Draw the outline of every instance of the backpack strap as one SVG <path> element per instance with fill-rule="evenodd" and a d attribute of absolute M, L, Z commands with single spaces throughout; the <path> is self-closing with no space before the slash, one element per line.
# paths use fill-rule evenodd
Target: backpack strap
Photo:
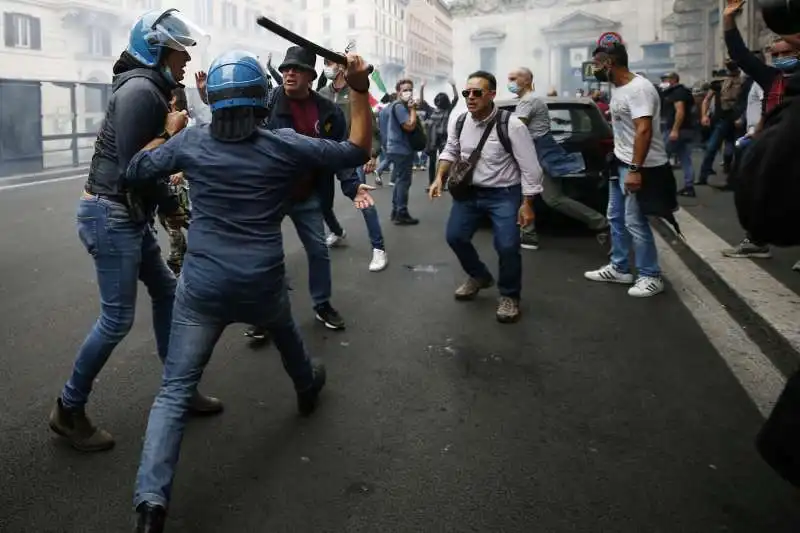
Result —
<path fill-rule="evenodd" d="M 513 151 L 509 135 L 509 121 L 511 114 L 510 110 L 498 109 L 498 119 L 496 124 L 499 140 L 507 153 L 513 156 Z"/>
<path fill-rule="evenodd" d="M 462 113 L 457 119 L 456 126 L 456 131 L 457 137 L 460 141 L 461 133 L 462 133 L 466 118 L 467 114 L 466 113 Z"/>

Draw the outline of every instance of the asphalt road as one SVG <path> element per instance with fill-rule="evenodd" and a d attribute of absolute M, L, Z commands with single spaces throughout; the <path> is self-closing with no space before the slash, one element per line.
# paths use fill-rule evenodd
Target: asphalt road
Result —
<path fill-rule="evenodd" d="M 328 363 L 329 381 L 320 410 L 309 421 L 297 418 L 291 386 L 272 347 L 254 351 L 245 345 L 240 325 L 226 331 L 204 378 L 201 389 L 224 399 L 227 409 L 221 417 L 191 421 L 186 433 L 168 531 L 202 533 L 392 532 L 785 533 L 798 531 L 800 508 L 797 495 L 762 463 L 751 444 L 762 418 L 673 290 L 649 301 L 629 298 L 622 287 L 589 284 L 581 273 L 605 262 L 604 250 L 586 236 L 546 237 L 541 251 L 525 253 L 524 319 L 514 326 L 495 323 L 493 293 L 467 304 L 456 303 L 451 294 L 462 275 L 442 236 L 448 199 L 431 206 L 418 185 L 412 193 L 412 212 L 423 220 L 417 228 L 386 225 L 390 269 L 376 275 L 367 271 L 369 248 L 361 216 L 340 199 L 338 212 L 350 234 L 350 247 L 334 250 L 334 304 L 349 322 L 346 332 L 329 332 L 314 322 L 305 283 L 305 256 L 291 228 L 286 233 L 289 270 L 295 273 L 294 310 L 310 349 Z M 0 191 L 0 494 L 0 530 L 4 533 L 117 533 L 131 530 L 132 485 L 148 410 L 160 378 L 144 293 L 135 326 L 99 378 L 89 412 L 119 440 L 113 452 L 81 456 L 50 435 L 46 417 L 71 367 L 76 348 L 97 316 L 97 297 L 90 260 L 76 239 L 73 218 L 80 180 Z M 488 231 L 475 237 L 485 257 L 495 264 Z M 390 189 L 375 193 L 387 221 Z M 426 265 L 418 272 L 405 266 Z"/>

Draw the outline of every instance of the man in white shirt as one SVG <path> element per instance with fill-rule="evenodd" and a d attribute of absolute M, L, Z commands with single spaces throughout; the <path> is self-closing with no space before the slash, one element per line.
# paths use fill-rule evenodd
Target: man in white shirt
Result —
<path fill-rule="evenodd" d="M 507 111 L 498 110 L 494 103 L 497 85 L 495 76 L 489 72 L 479 71 L 471 74 L 462 93 L 469 112 L 449 122 L 447 143 L 440 155 L 436 178 L 429 191 L 431 199 L 440 196 L 443 184 L 453 163 L 468 159 L 478 145 L 483 134 L 487 133 L 486 141 L 473 170 L 472 184 L 469 188 L 467 197 L 453 201 L 446 231 L 447 241 L 469 278 L 455 292 L 456 300 L 473 300 L 482 289 L 492 287 L 494 278 L 480 258 L 471 240 L 483 216 L 488 216 L 492 220 L 495 248 L 499 258 L 498 288 L 500 293 L 496 315 L 497 320 L 502 323 L 516 322 L 520 316 L 520 302 L 522 279 L 522 264 L 519 226 L 527 226 L 533 222 L 533 200 L 542 190 L 542 172 L 533 142 L 525 125 Z"/>
<path fill-rule="evenodd" d="M 624 45 L 617 43 L 610 46 L 599 47 L 594 53 L 595 75 L 598 80 L 610 82 L 613 86 L 610 108 L 614 135 L 614 154 L 617 160 L 619 177 L 611 180 L 609 186 L 608 220 L 610 224 L 612 246 L 611 263 L 597 270 L 586 272 L 584 277 L 593 281 L 633 284 L 627 294 L 636 297 L 648 297 L 663 292 L 664 286 L 652 230 L 646 217 L 642 212 L 636 194 L 642 187 L 642 171 L 669 164 L 660 125 L 660 96 L 651 81 L 628 70 L 628 55 Z M 631 244 L 634 252 L 637 277 L 632 274 L 629 263 Z"/>

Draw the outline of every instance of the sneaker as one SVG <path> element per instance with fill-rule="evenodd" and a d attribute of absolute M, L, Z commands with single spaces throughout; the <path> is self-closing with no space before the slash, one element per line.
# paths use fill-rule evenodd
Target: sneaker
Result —
<path fill-rule="evenodd" d="M 375 170 L 374 175 L 375 185 L 380 187 L 383 186 L 383 182 L 381 174 Z"/>
<path fill-rule="evenodd" d="M 521 248 L 529 250 L 539 250 L 539 240 L 537 232 L 535 231 L 521 231 Z"/>
<path fill-rule="evenodd" d="M 262 327 L 253 326 L 245 331 L 244 335 L 252 340 L 252 341 L 261 342 L 268 340 L 268 333 L 267 329 Z"/>
<path fill-rule="evenodd" d="M 63 405 L 61 398 L 58 398 L 49 416 L 49 426 L 53 432 L 65 438 L 74 449 L 84 452 L 96 452 L 109 450 L 115 446 L 115 439 L 106 431 L 95 426 L 86 414 L 84 408 L 68 409 Z"/>
<path fill-rule="evenodd" d="M 496 318 L 499 323 L 514 323 L 518 321 L 521 315 L 518 300 L 510 297 L 499 297 L 496 313 Z"/>
<path fill-rule="evenodd" d="M 309 387 L 301 391 L 297 391 L 298 410 L 302 416 L 308 416 L 313 413 L 318 402 L 318 397 L 326 382 L 326 370 L 324 365 L 320 362 L 312 361 L 311 365 L 313 374 L 312 383 Z"/>
<path fill-rule="evenodd" d="M 491 277 L 487 280 L 480 280 L 470 277 L 456 289 L 454 295 L 457 300 L 464 301 L 474 299 L 481 290 L 492 287 L 494 285 L 494 281 Z"/>
<path fill-rule="evenodd" d="M 320 305 L 315 308 L 315 313 L 316 319 L 324 324 L 328 328 L 334 330 L 340 330 L 345 329 L 345 323 L 343 319 L 336 310 L 329 304 L 331 303 L 327 302 Z"/>
<path fill-rule="evenodd" d="M 653 296 L 663 292 L 665 288 L 663 280 L 661 277 L 640 276 L 636 280 L 635 285 L 628 290 L 629 296 L 641 298 Z"/>
<path fill-rule="evenodd" d="M 759 246 L 751 242 L 749 239 L 745 238 L 734 248 L 723 250 L 722 255 L 729 258 L 757 258 L 764 259 L 771 258 L 771 252 L 768 246 Z"/>
<path fill-rule="evenodd" d="M 800 272 L 800 260 L 793 265 L 792 270 Z"/>
<path fill-rule="evenodd" d="M 166 511 L 164 507 L 147 502 L 142 502 L 136 509 L 137 516 L 135 533 L 163 533 L 166 520 Z"/>
<path fill-rule="evenodd" d="M 389 184 L 392 188 L 393 187 L 395 186 L 395 182 L 390 180 Z"/>
<path fill-rule="evenodd" d="M 617 270 L 611 263 L 597 270 L 585 272 L 584 277 L 589 280 L 593 281 L 626 284 L 630 284 L 634 282 L 634 276 L 630 273 L 624 273 Z"/>
<path fill-rule="evenodd" d="M 330 233 L 326 238 L 326 247 L 337 247 L 346 244 L 345 240 L 346 238 L 346 232 L 343 228 L 341 236 L 334 233 Z"/>
<path fill-rule="evenodd" d="M 383 270 L 387 267 L 388 261 L 387 253 L 383 250 L 377 249 L 373 249 L 373 253 L 371 261 L 369 265 L 369 270 L 372 272 L 378 272 Z"/>
<path fill-rule="evenodd" d="M 398 214 L 393 221 L 395 225 L 406 226 L 416 225 L 419 224 L 419 219 L 414 218 L 410 216 L 411 215 L 407 214 Z"/>
<path fill-rule="evenodd" d="M 689 197 L 693 198 L 696 197 L 696 192 L 694 188 L 695 187 L 685 187 L 676 192 L 680 196 Z"/>

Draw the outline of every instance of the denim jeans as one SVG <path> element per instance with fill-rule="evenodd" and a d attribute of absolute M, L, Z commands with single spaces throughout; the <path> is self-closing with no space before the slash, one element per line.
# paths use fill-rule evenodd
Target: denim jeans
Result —
<path fill-rule="evenodd" d="M 115 348 L 128 334 L 134 321 L 138 282 L 144 282 L 152 301 L 152 317 L 158 353 L 162 361 L 166 357 L 169 340 L 176 281 L 174 274 L 166 265 L 152 227 L 146 223 L 133 222 L 123 204 L 84 194 L 79 203 L 77 214 L 77 227 L 79 238 L 94 261 L 101 306 L 100 316 L 78 351 L 72 374 L 62 392 L 62 402 L 66 408 L 79 408 L 87 403 L 94 381 Z"/>
<path fill-rule="evenodd" d="M 629 258 L 632 244 L 637 272 L 639 276 L 658 277 L 660 273 L 657 251 L 651 227 L 648 220 L 641 212 L 635 194 L 624 194 L 624 180 L 629 168 L 625 166 L 619 166 L 619 179 L 611 180 L 609 186 L 609 199 L 607 215 L 610 227 L 612 251 L 611 256 L 611 262 L 618 271 L 625 273 L 630 273 Z"/>
<path fill-rule="evenodd" d="M 704 182 L 712 172 L 715 158 L 724 141 L 725 144 L 723 158 L 725 162 L 730 162 L 733 156 L 733 152 L 735 144 L 735 137 L 736 133 L 733 121 L 729 120 L 720 120 L 714 125 L 709 139 L 706 145 L 705 153 L 700 170 L 700 181 Z"/>
<path fill-rule="evenodd" d="M 313 373 L 308 354 L 292 316 L 288 294 L 285 283 L 265 302 L 245 304 L 212 302 L 202 301 L 192 296 L 181 279 L 177 290 L 169 350 L 165 363 L 161 387 L 151 408 L 135 487 L 134 506 L 144 502 L 167 507 L 169 502 L 190 400 L 195 391 L 216 344 L 228 324 L 239 322 L 265 324 L 281 356 L 285 370 L 294 383 L 295 390 L 304 390 L 313 384 Z"/>
<path fill-rule="evenodd" d="M 413 165 L 415 153 L 405 155 L 393 154 L 389 154 L 388 157 L 393 166 L 392 171 L 392 180 L 394 184 L 392 203 L 392 213 L 393 217 L 409 215 L 408 208 L 408 203 L 409 191 L 411 184 L 413 172 Z"/>
<path fill-rule="evenodd" d="M 446 229 L 446 240 L 458 259 L 463 269 L 470 277 L 481 280 L 491 279 L 492 275 L 480 258 L 472 242 L 473 237 L 480 224 L 482 217 L 488 215 L 492 223 L 494 244 L 499 260 L 498 288 L 501 295 L 520 299 L 522 280 L 522 260 L 520 250 L 520 231 L 518 225 L 518 214 L 522 198 L 521 186 L 496 188 L 475 187 L 473 197 L 463 201 L 453 201 Z"/>
<path fill-rule="evenodd" d="M 694 140 L 694 132 L 691 130 L 680 130 L 678 140 L 674 141 L 669 141 L 670 130 L 668 129 L 663 132 L 665 145 L 668 149 L 669 153 L 677 156 L 680 162 L 684 176 L 684 187 L 691 188 L 694 186 L 694 175 L 692 157 L 692 144 Z"/>
<path fill-rule="evenodd" d="M 305 249 L 308 261 L 309 283 L 310 294 L 315 307 L 330 301 L 332 290 L 332 278 L 329 251 L 325 241 L 324 220 L 319 197 L 314 193 L 308 200 L 297 202 L 290 208 L 289 215 L 295 226 L 298 235 Z"/>
<path fill-rule="evenodd" d="M 373 249 L 377 249 L 385 251 L 385 246 L 377 208 L 375 206 L 371 206 L 361 210 L 366 226 L 369 238 Z M 357 168 L 357 173 L 360 183 L 365 184 L 366 182 L 366 175 L 362 167 Z"/>
<path fill-rule="evenodd" d="M 390 158 L 383 152 L 379 159 L 378 165 L 375 171 L 379 174 L 381 174 L 387 170 L 388 170 L 391 165 Z"/>

